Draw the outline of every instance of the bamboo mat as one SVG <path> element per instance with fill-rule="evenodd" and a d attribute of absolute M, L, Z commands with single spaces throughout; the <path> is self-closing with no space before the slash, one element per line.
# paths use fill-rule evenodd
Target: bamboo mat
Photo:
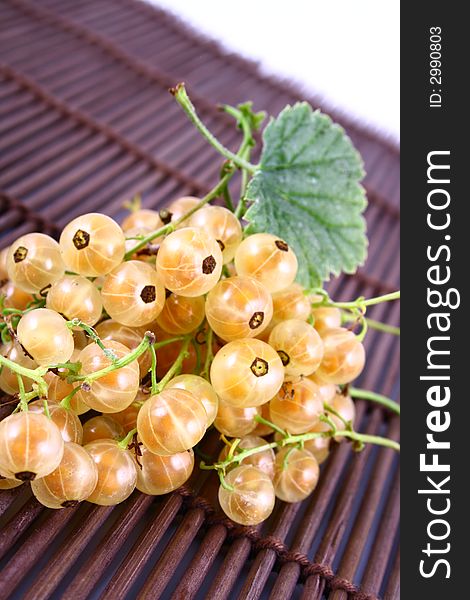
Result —
<path fill-rule="evenodd" d="M 119 219 L 123 202 L 139 192 L 146 207 L 162 206 L 178 196 L 204 194 L 217 180 L 221 160 L 189 124 L 166 90 L 179 81 L 185 81 L 201 117 L 228 148 L 236 149 L 240 137 L 229 118 L 217 109 L 217 104 L 253 100 L 256 109 L 276 115 L 286 104 L 305 99 L 331 114 L 320 98 L 307 98 L 292 83 L 260 75 L 256 65 L 228 52 L 187 28 L 169 14 L 134 0 L 2 0 L 0 7 L 0 247 L 7 245 L 25 232 L 40 230 L 55 236 L 71 217 L 96 209 Z M 70 510 L 51 511 L 40 506 L 25 488 L 0 493 L 0 599 L 171 598 L 241 598 L 360 600 L 376 598 L 399 599 L 398 519 L 399 515 L 397 457 L 388 449 L 369 448 L 355 456 L 345 444 L 336 447 L 324 468 L 318 489 L 306 502 L 293 505 L 279 503 L 272 517 L 260 529 L 236 527 L 213 510 L 217 485 L 214 476 L 199 472 L 180 491 L 154 500 L 135 492 L 127 502 L 112 509 L 86 504 Z M 342 277 L 329 283 L 329 294 L 340 300 L 385 293 L 399 287 L 399 155 L 396 146 L 344 115 L 332 114 L 345 128 L 364 158 L 369 206 L 366 213 L 370 243 L 368 263 L 353 277 Z M 398 395 L 399 343 L 395 337 L 371 331 L 367 337 L 368 365 L 359 385 L 394 397 Z M 380 409 L 358 401 L 358 430 L 398 438 L 398 421 Z M 400 307 L 391 304 L 374 307 L 369 316 L 397 325 Z"/>

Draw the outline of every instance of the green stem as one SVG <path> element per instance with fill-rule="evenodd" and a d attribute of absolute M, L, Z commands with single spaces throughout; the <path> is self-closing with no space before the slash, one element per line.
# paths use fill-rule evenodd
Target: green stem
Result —
<path fill-rule="evenodd" d="M 64 408 L 68 410 L 70 410 L 71 406 L 71 400 L 76 393 L 80 390 L 80 386 L 77 386 L 66 396 L 61 400 L 60 405 Z"/>
<path fill-rule="evenodd" d="M 232 212 L 236 211 L 235 210 L 231 197 L 228 187 L 226 185 L 223 191 L 224 202 L 225 202 L 227 208 Z"/>
<path fill-rule="evenodd" d="M 87 333 L 94 343 L 96 343 L 108 358 L 114 363 L 117 361 L 114 351 L 111 349 L 107 349 L 94 329 L 83 322 L 76 318 L 67 322 L 68 327 L 72 328 L 75 327 L 79 327 Z"/>
<path fill-rule="evenodd" d="M 400 416 L 400 405 L 396 402 L 385 396 L 371 391 L 350 387 L 348 392 L 351 397 L 364 399 L 372 401 L 381 405 L 387 408 L 391 411 Z"/>
<path fill-rule="evenodd" d="M 242 194 L 236 210 L 235 215 L 239 220 L 242 219 L 245 214 L 247 210 L 248 204 L 246 196 Z M 242 174 L 242 187 L 247 184 L 243 181 L 243 172 Z"/>
<path fill-rule="evenodd" d="M 395 292 L 391 292 L 390 294 L 384 294 L 381 296 L 377 296 L 374 298 L 364 299 L 366 298 L 359 298 L 353 302 L 328 302 L 325 306 L 335 306 L 338 308 L 357 308 L 361 309 L 369 306 L 373 306 L 376 304 L 380 304 L 383 302 L 390 302 L 393 300 L 400 300 L 400 289 Z"/>
<path fill-rule="evenodd" d="M 372 444 L 390 448 L 400 452 L 400 444 L 393 440 L 379 436 L 375 436 L 366 434 L 359 433 L 354 431 L 337 431 L 334 437 L 346 437 L 355 441 L 361 442 L 365 444 L 369 443 Z M 307 439 L 314 439 L 312 438 L 305 438 L 304 441 L 307 441 Z M 304 434 L 308 436 L 313 434 Z"/>
<path fill-rule="evenodd" d="M 383 437 L 364 434 L 349 430 L 340 430 L 335 432 L 335 437 L 346 437 L 355 441 L 366 443 L 370 443 L 394 449 L 400 452 L 400 445 L 393 440 Z M 324 437 L 331 437 L 331 432 L 310 432 L 305 434 L 293 435 L 280 442 L 284 444 L 282 445 L 294 444 Z"/>
<path fill-rule="evenodd" d="M 67 373 L 62 373 L 57 376 L 64 378 L 65 380 L 69 374 L 78 374 L 82 366 L 80 362 L 71 363 L 73 362 L 69 362 L 65 363 L 59 363 L 52 365 L 48 366 L 48 370 L 55 369 L 60 370 L 60 369 L 69 371 Z"/>
<path fill-rule="evenodd" d="M 137 431 L 136 427 L 130 431 L 123 439 L 118 442 L 118 446 L 122 449 L 124 450 L 128 447 Z"/>
<path fill-rule="evenodd" d="M 292 447 L 288 449 L 284 457 L 283 461 L 282 470 L 286 470 L 288 466 L 288 463 L 289 457 L 295 449 L 295 446 L 292 446 Z"/>
<path fill-rule="evenodd" d="M 1 311 L 4 316 L 13 315 L 22 315 L 28 312 L 33 309 L 28 309 L 22 310 L 14 308 L 5 308 Z"/>
<path fill-rule="evenodd" d="M 38 397 L 38 392 L 37 390 L 33 390 L 33 391 L 26 393 L 25 394 L 25 399 L 28 403 L 32 400 Z"/>
<path fill-rule="evenodd" d="M 189 119 L 205 139 L 222 155 L 233 162 L 239 168 L 244 169 L 252 173 L 258 168 L 247 161 L 238 154 L 232 152 L 221 144 L 202 122 L 197 114 L 194 106 L 189 98 L 183 83 L 179 83 L 171 91 L 177 101 L 183 109 Z"/>
<path fill-rule="evenodd" d="M 222 487 L 228 491 L 232 492 L 234 491 L 234 487 L 227 483 L 225 479 L 224 474 L 222 470 L 219 470 L 218 473 L 219 479 Z"/>
<path fill-rule="evenodd" d="M 367 320 L 363 317 L 362 316 L 361 323 L 361 327 L 362 325 L 361 331 L 356 335 L 357 339 L 361 342 L 363 342 L 368 330 L 368 324 Z"/>
<path fill-rule="evenodd" d="M 196 357 L 196 365 L 193 372 L 194 374 L 199 375 L 201 370 L 201 355 L 200 346 L 196 339 L 192 338 L 191 343 L 194 349 Z"/>
<path fill-rule="evenodd" d="M 50 419 L 51 419 L 51 415 L 49 409 L 48 402 L 46 398 L 43 399 L 44 412 L 46 416 Z"/>
<path fill-rule="evenodd" d="M 384 302 L 397 300 L 400 299 L 400 291 L 398 290 L 396 291 L 391 293 L 376 297 L 366 300 L 361 304 L 364 306 L 370 306 L 379 304 Z"/>
<path fill-rule="evenodd" d="M 11 338 L 8 328 L 6 326 L 1 329 L 1 336 L 0 334 L 1 341 L 5 346 L 9 344 L 12 340 L 12 336 Z"/>
<path fill-rule="evenodd" d="M 28 403 L 25 397 L 25 390 L 24 383 L 22 377 L 22 376 L 17 373 L 16 375 L 18 383 L 19 392 L 20 404 L 20 409 L 23 411 L 28 411 Z"/>
<path fill-rule="evenodd" d="M 400 452 L 400 445 L 393 440 L 383 437 L 359 433 L 352 430 L 335 430 L 337 431 L 313 432 L 295 435 L 287 435 L 280 440 L 267 443 L 257 447 L 247 449 L 240 452 L 235 452 L 235 448 L 230 450 L 225 460 L 209 465 L 203 462 L 200 463 L 200 468 L 204 470 L 216 470 L 220 473 L 225 473 L 227 468 L 234 464 L 239 464 L 247 458 L 255 454 L 271 449 L 282 448 L 286 446 L 300 446 L 307 441 L 320 438 L 342 437 L 345 437 L 361 444 L 369 443 L 393 449 Z M 234 440 L 232 444 L 238 445 L 238 440 Z M 273 423 L 268 424 L 274 428 Z"/>
<path fill-rule="evenodd" d="M 195 212 L 222 193 L 225 187 L 233 176 L 234 171 L 227 173 L 218 183 L 215 187 L 211 190 L 201 199 L 199 203 L 178 219 L 152 232 L 143 238 L 131 249 L 125 254 L 124 260 L 130 260 L 135 253 L 145 247 L 148 243 L 152 242 L 155 238 L 167 235 L 175 230 L 177 226 L 191 216 Z"/>
<path fill-rule="evenodd" d="M 168 224 L 142 238 L 135 246 L 126 253 L 124 259 L 127 260 L 131 259 L 134 254 L 149 244 L 156 238 L 167 235 L 175 230 L 177 226 L 183 222 L 203 206 L 221 194 L 223 194 L 228 207 L 233 210 L 232 202 L 228 195 L 228 184 L 235 172 L 235 169 L 229 169 L 226 163 L 223 168 L 224 175 L 222 176 L 217 185 L 204 196 L 199 203 L 190 210 L 175 221 Z M 231 107 L 225 107 L 226 111 L 234 116 L 241 124 L 243 132 L 243 139 L 237 155 L 227 150 L 230 154 L 229 159 L 236 165 L 248 172 L 251 173 L 255 167 L 241 158 L 248 152 L 253 143 L 251 128 L 244 118 L 240 111 Z M 175 96 L 179 102 L 182 94 L 186 96 L 188 103 L 192 106 L 190 101 L 182 84 L 175 88 Z M 246 207 L 246 200 L 243 198 L 239 204 L 235 213 L 238 217 L 243 212 Z M 199 120 L 193 106 L 192 109 L 198 123 L 203 127 L 202 133 L 206 132 L 218 143 Z"/>
<path fill-rule="evenodd" d="M 396 291 L 391 293 L 368 299 L 361 297 L 352 302 L 335 302 L 328 298 L 326 298 L 322 301 L 318 303 L 314 303 L 313 307 L 324 306 L 328 306 L 346 309 L 360 309 L 358 310 L 385 302 L 400 299 L 400 291 Z"/>
<path fill-rule="evenodd" d="M 47 385 L 43 377 L 49 368 L 45 367 L 39 367 L 35 369 L 30 369 L 22 366 L 1 355 L 0 356 L 0 365 L 1 365 L 9 369 L 16 374 L 30 379 L 36 383 L 38 387 L 38 395 L 46 397 L 47 395 Z"/>
<path fill-rule="evenodd" d="M 81 381 L 90 384 L 94 381 L 106 375 L 115 370 L 122 368 L 126 366 L 141 356 L 151 345 L 154 341 L 154 335 L 149 332 L 147 332 L 141 342 L 133 351 L 121 358 L 116 360 L 110 365 L 96 372 L 85 375 L 72 375 L 68 377 L 68 382 Z"/>
<path fill-rule="evenodd" d="M 144 239 L 145 236 L 142 234 L 140 235 L 130 236 L 125 238 L 126 241 L 139 241 L 143 239 Z"/>
<path fill-rule="evenodd" d="M 167 384 L 175 375 L 179 373 L 182 367 L 183 362 L 188 355 L 188 348 L 193 336 L 189 335 L 185 337 L 181 349 L 175 361 L 160 382 L 155 386 L 155 393 L 152 389 L 152 394 L 158 394 L 164 389 Z"/>
<path fill-rule="evenodd" d="M 235 439 L 230 441 L 226 436 L 225 434 L 220 434 L 220 440 L 226 445 L 230 447 L 231 447 L 236 440 Z"/>
<path fill-rule="evenodd" d="M 203 370 L 201 371 L 200 376 L 203 377 L 209 381 L 210 377 L 209 373 L 213 358 L 213 333 L 212 329 L 208 326 L 208 332 L 206 338 L 206 356 Z"/>
<path fill-rule="evenodd" d="M 232 464 L 237 464 L 246 458 L 250 456 L 270 449 L 274 449 L 285 445 L 281 442 L 275 441 L 273 442 L 264 444 L 260 446 L 248 449 L 238 453 L 236 453 L 229 459 L 228 457 L 223 461 L 215 463 L 211 465 L 207 465 L 201 461 L 200 468 L 204 470 L 220 470 L 224 471 Z"/>
<path fill-rule="evenodd" d="M 254 418 L 255 421 L 261 424 L 263 424 L 271 428 L 280 434 L 284 437 L 288 436 L 287 432 L 273 423 L 259 415 L 255 415 Z"/>
<path fill-rule="evenodd" d="M 157 386 L 157 360 L 155 347 L 153 344 L 150 346 L 151 360 L 151 395 L 156 394 Z"/>
<path fill-rule="evenodd" d="M 235 438 L 230 446 L 229 451 L 227 457 L 227 459 L 232 459 L 241 441 L 241 438 Z"/>
<path fill-rule="evenodd" d="M 363 317 L 367 324 L 368 328 L 395 335 L 400 336 L 400 328 L 369 318 Z M 349 323 L 357 321 L 357 315 L 353 314 L 343 313 L 342 316 L 342 323 Z"/>
<path fill-rule="evenodd" d="M 235 213 L 235 210 L 231 196 L 229 188 L 227 183 L 222 191 L 222 195 L 224 199 L 225 204 L 228 210 Z M 220 172 L 220 177 L 221 179 L 228 173 L 234 170 L 234 165 L 230 162 L 224 162 Z"/>
<path fill-rule="evenodd" d="M 226 112 L 236 119 L 243 132 L 243 139 L 241 147 L 238 154 L 244 160 L 249 161 L 252 148 L 255 144 L 250 123 L 243 116 L 242 112 L 238 109 L 228 105 L 224 106 L 225 113 Z M 242 178 L 240 194 L 240 201 L 237 207 L 236 215 L 239 219 L 243 216 L 246 211 L 246 199 L 245 194 L 249 177 L 254 172 L 242 167 Z"/>
<path fill-rule="evenodd" d="M 159 342 L 154 343 L 153 346 L 155 350 L 158 350 L 163 347 L 170 344 L 180 341 L 184 341 L 187 337 L 182 335 L 181 336 L 177 336 L 163 340 Z"/>
<path fill-rule="evenodd" d="M 373 329 L 398 336 L 400 336 L 400 328 L 390 325 L 368 318 L 365 319 L 370 329 Z"/>
<path fill-rule="evenodd" d="M 0 312 L 5 316 L 12 315 L 16 315 L 21 316 L 31 311 L 45 306 L 46 301 L 43 299 L 36 301 L 31 301 L 24 310 L 13 308 L 3 308 Z"/>
<path fill-rule="evenodd" d="M 240 126 L 243 132 L 243 140 L 238 154 L 245 160 L 249 160 L 251 150 L 254 145 L 254 141 L 251 126 L 243 116 L 241 111 L 231 106 L 226 105 L 224 108 L 225 111 L 236 119 Z M 252 171 L 242 168 L 242 178 L 240 194 L 240 200 L 235 211 L 235 215 L 238 219 L 242 219 L 247 209 L 247 199 L 245 195 L 249 177 L 252 173 Z"/>
<path fill-rule="evenodd" d="M 330 418 L 326 415 L 320 415 L 320 421 L 325 423 L 328 424 L 331 429 L 333 433 L 332 435 L 336 434 L 337 428 L 335 424 L 332 420 L 331 418 Z"/>
<path fill-rule="evenodd" d="M 337 411 L 330 405 L 328 403 L 324 402 L 323 406 L 327 412 L 337 417 L 345 427 L 351 429 L 351 423 L 344 419 L 341 414 Z"/>

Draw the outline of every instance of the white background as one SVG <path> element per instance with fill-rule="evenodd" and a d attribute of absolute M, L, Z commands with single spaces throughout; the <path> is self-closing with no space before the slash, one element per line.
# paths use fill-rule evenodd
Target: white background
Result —
<path fill-rule="evenodd" d="M 259 61 L 264 71 L 293 78 L 307 89 L 322 96 L 332 104 L 398 140 L 399 134 L 399 0 L 231 0 L 147 0 L 170 10 L 194 27 L 221 42 L 227 48 Z"/>

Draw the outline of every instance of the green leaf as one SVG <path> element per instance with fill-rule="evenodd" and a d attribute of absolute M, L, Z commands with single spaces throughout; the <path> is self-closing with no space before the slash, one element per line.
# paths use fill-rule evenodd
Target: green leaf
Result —
<path fill-rule="evenodd" d="M 264 144 L 259 168 L 248 186 L 246 195 L 248 200 L 253 202 L 244 217 L 249 222 L 246 233 L 269 232 L 285 240 L 294 250 L 299 261 L 298 281 L 307 288 L 318 287 L 332 275 L 338 275 L 342 272 L 353 273 L 365 260 L 367 253 L 367 238 L 365 232 L 365 221 L 362 214 L 366 206 L 365 192 L 360 183 L 364 175 L 361 157 L 341 127 L 333 123 L 329 117 L 318 111 L 314 112 L 308 103 L 298 103 L 292 107 L 287 106 L 276 119 L 272 119 L 264 131 L 263 138 Z"/>

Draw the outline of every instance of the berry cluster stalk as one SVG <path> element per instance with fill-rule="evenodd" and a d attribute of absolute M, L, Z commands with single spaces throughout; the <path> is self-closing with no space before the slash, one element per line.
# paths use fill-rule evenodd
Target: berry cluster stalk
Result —
<path fill-rule="evenodd" d="M 230 442 L 223 440 L 230 445 L 229 450 L 226 458 L 222 461 L 209 465 L 202 461 L 200 463 L 200 468 L 204 470 L 216 470 L 219 476 L 222 486 L 229 491 L 233 491 L 233 488 L 225 481 L 224 477 L 229 467 L 239 465 L 242 461 L 251 456 L 270 449 L 278 449 L 290 446 L 293 450 L 296 446 L 302 448 L 305 442 L 320 438 L 345 438 L 349 439 L 357 444 L 356 450 L 361 450 L 365 444 L 372 444 L 400 451 L 400 445 L 396 441 L 383 437 L 359 433 L 351 429 L 348 423 L 348 428 L 343 430 L 338 430 L 330 420 L 333 429 L 323 432 L 311 432 L 295 435 L 291 435 L 280 428 L 270 421 L 259 416 L 255 416 L 255 420 L 270 427 L 282 435 L 281 439 L 252 448 L 247 449 L 242 451 L 238 451 L 238 446 L 241 440 L 238 437 Z"/>
<path fill-rule="evenodd" d="M 216 186 L 203 197 L 198 204 L 178 219 L 141 238 L 139 242 L 125 254 L 125 260 L 130 260 L 135 253 L 145 247 L 155 239 L 173 232 L 176 228 L 198 210 L 212 200 L 221 195 L 225 198 L 227 206 L 233 211 L 233 206 L 228 191 L 228 184 L 236 171 L 235 167 L 242 169 L 242 192 L 246 187 L 248 175 L 253 173 L 258 168 L 246 160 L 254 143 L 252 131 L 256 123 L 251 123 L 242 111 L 225 105 L 224 110 L 236 119 L 243 133 L 243 138 L 239 149 L 236 154 L 227 149 L 212 135 L 199 118 L 187 94 L 183 84 L 179 84 L 172 91 L 176 99 L 189 117 L 191 121 L 208 141 L 227 159 L 229 163 L 224 163 L 220 179 Z M 241 217 L 246 208 L 243 192 L 242 198 L 235 212 L 236 216 Z"/>

